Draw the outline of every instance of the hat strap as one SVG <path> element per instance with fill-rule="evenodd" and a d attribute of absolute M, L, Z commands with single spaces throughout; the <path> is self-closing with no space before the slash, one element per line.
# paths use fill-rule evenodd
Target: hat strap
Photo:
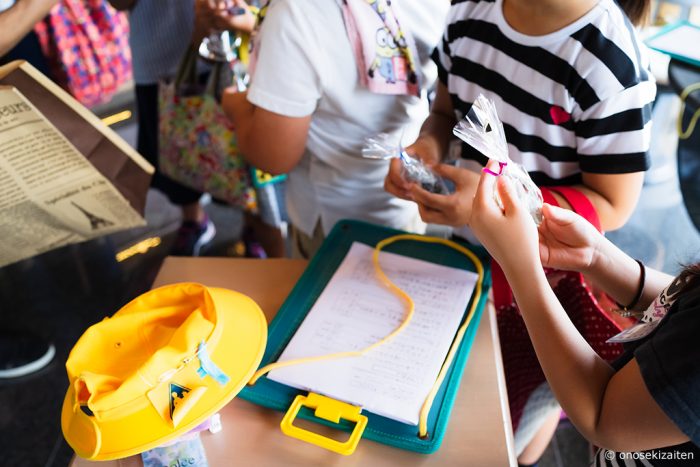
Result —
<path fill-rule="evenodd" d="M 101 450 L 102 438 L 100 429 L 98 425 L 95 421 L 94 415 L 89 415 L 82 407 L 87 407 L 80 404 L 76 399 L 73 405 L 73 410 L 75 417 L 80 417 L 87 421 L 91 428 L 94 435 L 93 449 L 90 451 L 86 451 L 78 452 L 78 448 L 74 447 L 75 451 L 82 457 L 89 459 L 94 459 Z"/>

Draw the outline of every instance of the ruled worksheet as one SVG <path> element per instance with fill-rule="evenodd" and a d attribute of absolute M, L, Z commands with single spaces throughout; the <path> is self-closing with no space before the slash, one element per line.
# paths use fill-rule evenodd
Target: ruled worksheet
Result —
<path fill-rule="evenodd" d="M 463 318 L 478 277 L 476 273 L 387 252 L 380 252 L 380 263 L 386 275 L 413 298 L 416 311 L 408 327 L 395 338 L 362 356 L 299 364 L 271 371 L 268 378 L 293 387 L 318 393 L 362 407 L 367 410 L 402 422 L 417 425 L 420 409 L 437 376 L 458 328 Z M 398 327 L 406 315 L 408 304 L 379 282 L 372 263 L 373 248 L 356 241 L 280 357 L 280 361 L 362 349 L 378 341 Z"/>

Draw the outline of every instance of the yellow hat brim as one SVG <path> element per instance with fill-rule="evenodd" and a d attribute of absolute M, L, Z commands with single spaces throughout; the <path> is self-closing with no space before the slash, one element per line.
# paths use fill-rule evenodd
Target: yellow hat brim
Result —
<path fill-rule="evenodd" d="M 78 409 L 74 411 L 74 388 L 70 384 L 63 403 L 61 421 L 63 432 L 68 443 L 79 456 L 93 460 L 109 460 L 131 456 L 159 446 L 192 430 L 226 405 L 247 383 L 259 365 L 265 349 L 267 338 L 267 322 L 261 309 L 252 299 L 240 293 L 220 288 L 207 287 L 215 305 L 222 325 L 222 334 L 215 348 L 208 349 L 211 360 L 231 379 L 223 387 L 206 376 L 207 389 L 176 427 L 164 419 L 152 405 L 147 404 L 127 416 L 118 419 L 98 421 Z"/>

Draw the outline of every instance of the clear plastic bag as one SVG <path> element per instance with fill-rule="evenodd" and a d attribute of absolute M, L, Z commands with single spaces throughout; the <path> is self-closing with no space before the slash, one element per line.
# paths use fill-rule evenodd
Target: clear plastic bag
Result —
<path fill-rule="evenodd" d="M 540 190 L 534 183 L 525 169 L 520 165 L 510 160 L 503 126 L 498 117 L 493 101 L 480 94 L 465 117 L 454 127 L 453 132 L 456 136 L 488 157 L 499 162 L 499 173 L 484 169 L 498 176 L 505 176 L 511 179 L 516 190 L 518 196 L 523 202 L 537 225 L 541 224 L 543 198 Z M 494 187 L 494 198 L 502 209 L 503 205 L 495 185 Z"/>
<path fill-rule="evenodd" d="M 385 160 L 393 158 L 398 158 L 402 164 L 402 175 L 405 179 L 419 184 L 424 189 L 429 192 L 444 195 L 449 194 L 448 188 L 443 178 L 433 172 L 433 170 L 419 159 L 408 154 L 401 145 L 393 142 L 389 135 L 383 133 L 367 139 L 362 150 L 362 155 L 364 158 Z"/>

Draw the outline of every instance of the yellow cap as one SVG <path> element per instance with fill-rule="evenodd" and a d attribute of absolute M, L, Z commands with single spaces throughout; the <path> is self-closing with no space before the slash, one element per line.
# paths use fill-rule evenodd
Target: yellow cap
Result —
<path fill-rule="evenodd" d="M 66 363 L 69 385 L 63 404 L 61 422 L 65 439 L 80 457 L 96 460 L 107 460 L 130 456 L 153 448 L 179 436 L 194 428 L 220 409 L 233 398 L 250 378 L 260 362 L 265 348 L 267 336 L 265 317 L 257 304 L 247 296 L 225 289 L 209 287 L 194 283 L 180 283 L 159 288 L 146 293 L 126 305 L 111 317 L 90 327 L 76 343 Z"/>

